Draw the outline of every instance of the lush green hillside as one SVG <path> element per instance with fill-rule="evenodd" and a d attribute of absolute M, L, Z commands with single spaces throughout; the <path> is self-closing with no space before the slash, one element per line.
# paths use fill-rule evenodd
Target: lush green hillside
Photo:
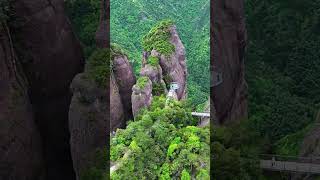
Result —
<path fill-rule="evenodd" d="M 247 80 L 250 88 L 249 93 L 249 102 L 250 118 L 257 130 L 262 134 L 268 137 L 274 142 L 291 134 L 296 133 L 304 128 L 313 121 L 315 112 L 319 105 L 320 101 L 319 97 L 320 89 L 320 54 L 319 47 L 320 41 L 319 34 L 320 30 L 319 21 L 319 13 L 320 1 L 302 0 L 296 0 L 292 1 L 286 0 L 279 1 L 273 0 L 265 0 L 261 1 L 253 0 L 247 0 L 246 5 L 247 21 L 249 36 L 250 38 L 246 62 L 247 66 Z"/>

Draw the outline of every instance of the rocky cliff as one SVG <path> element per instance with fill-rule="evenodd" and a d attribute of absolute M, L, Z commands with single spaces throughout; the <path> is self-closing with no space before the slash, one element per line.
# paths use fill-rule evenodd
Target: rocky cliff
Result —
<path fill-rule="evenodd" d="M 95 167 L 95 154 L 99 151 L 104 152 L 108 138 L 109 106 L 109 89 L 108 84 L 106 81 L 108 74 L 109 51 L 105 49 L 103 50 L 98 50 L 89 58 L 84 72 L 75 77 L 72 82 L 71 87 L 73 94 L 69 114 L 69 127 L 71 136 L 70 138 L 71 150 L 73 165 L 77 179 L 86 174 L 90 168 Z M 105 69 L 105 71 L 98 73 L 98 69 Z"/>
<path fill-rule="evenodd" d="M 132 88 L 135 83 L 136 83 L 136 79 L 131 65 L 127 57 L 127 56 L 120 47 L 114 44 L 113 44 L 111 48 L 111 53 L 112 69 L 111 73 L 114 78 L 116 87 L 114 87 L 118 89 L 121 99 L 121 102 L 123 106 L 123 111 L 125 116 L 125 120 L 133 119 L 132 118 L 132 105 L 131 100 Z M 112 114 L 115 111 L 111 111 Z M 112 123 L 113 119 L 111 119 Z M 111 103 L 113 103 L 112 100 Z"/>
<path fill-rule="evenodd" d="M 105 0 L 101 0 L 100 5 L 100 19 L 99 26 L 96 32 L 96 43 L 97 47 L 102 48 L 108 48 L 109 46 L 109 39 L 110 27 L 109 29 L 110 19 L 108 11 L 109 13 L 110 11 L 110 6 L 109 1 Z"/>
<path fill-rule="evenodd" d="M 152 81 L 147 77 L 140 77 L 137 82 L 132 88 L 133 92 L 131 97 L 133 106 L 132 107 L 134 117 L 138 115 L 140 111 L 144 108 L 148 108 L 151 104 L 152 100 Z"/>
<path fill-rule="evenodd" d="M 82 71 L 84 60 L 80 44 L 73 33 L 69 21 L 64 12 L 64 0 L 17 0 L 15 1 L 10 1 L 10 17 L 8 25 L 12 39 L 10 46 L 10 55 L 6 49 L 4 58 L 0 59 L 2 66 L 1 74 L 2 72 L 6 86 L 1 86 L 5 101 L 1 101 L 4 111 L 1 115 L 6 114 L 1 121 L 8 124 L 0 127 L 10 127 L 10 136 L 0 136 L 7 137 L 0 140 L 3 149 L 7 151 L 3 157 L 10 165 L 1 168 L 1 172 L 7 172 L 14 179 L 39 179 L 43 177 L 45 179 L 75 179 L 72 163 L 70 151 L 68 121 L 68 114 L 71 97 L 69 86 L 73 78 L 77 73 Z M 16 72 L 24 72 L 19 79 Z M 17 58 L 11 58 L 14 51 L 16 52 Z M 10 168 L 5 171 L 2 171 L 2 168 Z M 22 85 L 27 83 L 27 87 Z M 16 98 L 13 102 L 12 97 Z"/>
<path fill-rule="evenodd" d="M 161 87 L 165 83 L 168 87 L 171 82 L 176 82 L 179 84 L 179 88 L 177 91 L 178 99 L 185 99 L 187 95 L 187 78 L 186 55 L 185 48 L 182 43 L 180 39 L 175 25 L 170 21 L 162 21 L 150 30 L 150 31 L 143 39 L 143 45 L 144 49 L 143 56 L 141 75 L 147 75 L 151 79 L 153 83 L 157 83 L 157 86 Z M 154 72 L 148 70 L 147 72 L 146 68 L 148 68 L 147 63 L 154 67 Z"/>
<path fill-rule="evenodd" d="M 5 22 L 1 22 L 0 27 L 0 147 L 1 145 L 0 152 L 1 156 L 0 159 L 1 165 L 0 170 L 0 179 L 43 179 L 45 174 L 43 152 L 40 135 L 34 119 L 34 112 L 27 93 L 28 89 L 28 84 L 19 62 L 14 51 L 9 27 Z"/>
<path fill-rule="evenodd" d="M 136 79 L 131 65 L 125 53 L 120 46 L 116 45 L 117 44 L 112 44 L 111 49 L 111 53 L 110 57 L 111 59 L 111 63 L 110 90 L 110 99 L 111 97 L 110 106 L 110 111 L 111 115 L 110 120 L 111 131 L 115 131 L 118 128 L 124 128 L 126 121 L 133 118 L 132 111 L 132 104 L 131 100 L 132 88 L 136 81 Z"/>
<path fill-rule="evenodd" d="M 213 68 L 221 72 L 223 81 L 218 85 L 211 88 L 212 97 L 214 108 L 210 108 L 216 110 L 217 123 L 220 124 L 238 121 L 247 117 L 247 86 L 244 75 L 244 60 L 245 48 L 247 39 L 246 32 L 244 14 L 244 0 L 234 1 L 229 0 L 225 1 L 221 0 L 216 0 L 215 6 L 212 7 L 213 21 L 211 29 L 211 33 L 213 33 L 213 37 L 211 39 L 213 46 L 213 50 L 211 50 L 211 56 L 213 59 Z"/>
<path fill-rule="evenodd" d="M 78 180 L 82 177 L 92 176 L 92 172 L 99 176 L 105 174 L 107 155 L 106 148 L 109 141 L 109 134 L 110 128 L 109 123 L 112 118 L 112 110 L 120 113 L 121 118 L 125 118 L 122 111 L 122 104 L 114 105 L 115 98 L 118 98 L 116 102 L 120 102 L 120 96 L 110 96 L 111 93 L 114 93 L 114 83 L 107 83 L 110 75 L 110 64 L 109 35 L 108 37 L 109 28 L 107 25 L 109 18 L 108 14 L 106 10 L 109 6 L 106 0 L 101 0 L 101 9 L 100 24 L 96 33 L 96 37 L 97 49 L 86 62 L 85 71 L 74 78 L 70 87 L 73 93 L 69 114 L 69 122 L 71 151 L 74 170 Z M 110 123 L 111 127 L 115 126 L 114 124 Z M 111 108 L 120 108 L 115 110 Z M 110 112 L 109 107 L 111 107 Z"/>
<path fill-rule="evenodd" d="M 142 66 L 140 72 L 140 77 L 133 89 L 132 97 L 132 108 L 134 116 L 136 116 L 142 108 L 146 108 L 150 106 L 152 100 L 152 96 L 157 96 L 168 93 L 168 88 L 172 82 L 176 82 L 180 85 L 177 91 L 177 97 L 179 100 L 187 98 L 187 69 L 186 64 L 185 49 L 180 39 L 175 25 L 170 21 L 162 21 L 152 28 L 146 36 L 144 36 L 142 45 L 144 49 L 142 60 Z"/>

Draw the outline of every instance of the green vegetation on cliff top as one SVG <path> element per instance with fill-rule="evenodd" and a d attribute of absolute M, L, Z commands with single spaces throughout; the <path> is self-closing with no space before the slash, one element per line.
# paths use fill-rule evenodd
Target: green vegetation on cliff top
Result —
<path fill-rule="evenodd" d="M 143 77 L 139 77 L 136 84 L 140 89 L 144 89 L 146 85 L 149 80 L 150 79 L 146 76 L 141 76 Z"/>
<path fill-rule="evenodd" d="M 158 51 L 158 52 L 167 56 L 168 56 L 174 52 L 175 48 L 170 42 L 170 35 L 171 37 L 170 31 L 170 27 L 173 26 L 173 21 L 169 20 L 164 20 L 155 25 L 149 32 L 149 33 L 144 36 L 142 40 L 142 45 L 144 49 L 144 50 L 149 52 L 153 50 L 153 49 Z"/>

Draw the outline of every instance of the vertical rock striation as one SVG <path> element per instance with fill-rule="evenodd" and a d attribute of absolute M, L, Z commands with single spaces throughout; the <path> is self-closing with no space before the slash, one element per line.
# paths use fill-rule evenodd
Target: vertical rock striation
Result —
<path fill-rule="evenodd" d="M 71 150 L 73 165 L 77 179 L 78 179 L 88 171 L 92 166 L 94 168 L 95 154 L 98 150 L 102 150 L 106 147 L 108 131 L 107 133 L 109 112 L 108 96 L 106 92 L 107 87 L 101 88 L 94 80 L 89 77 L 90 76 L 86 70 L 85 72 L 77 75 L 74 79 L 71 86 L 73 93 L 69 114 L 69 127 L 71 136 L 70 138 Z"/>
<path fill-rule="evenodd" d="M 110 19 L 109 15 L 110 5 L 107 0 L 101 0 L 100 13 L 100 21 L 99 26 L 96 32 L 96 43 L 97 47 L 102 48 L 108 48 L 109 46 L 109 38 L 110 28 L 108 27 L 110 23 Z"/>
<path fill-rule="evenodd" d="M 109 29 L 108 25 L 109 17 L 108 11 L 109 5 L 106 0 L 101 0 L 100 23 L 96 33 L 96 43 L 98 48 L 86 62 L 85 71 L 74 78 L 72 82 L 71 89 L 73 93 L 69 114 L 69 127 L 71 136 L 70 140 L 73 165 L 77 180 L 81 179 L 81 177 L 94 173 L 100 175 L 101 171 L 105 171 L 107 163 L 106 148 L 109 143 L 110 113 L 109 109 L 110 105 L 113 101 L 112 97 L 110 97 L 110 93 L 113 93 L 114 87 L 112 83 L 109 85 L 108 81 L 110 72 L 110 62 L 109 37 L 108 35 Z"/>
<path fill-rule="evenodd" d="M 112 75 L 114 76 L 115 84 L 116 85 L 119 92 L 121 98 L 121 102 L 123 105 L 123 111 L 125 116 L 125 120 L 131 119 L 132 117 L 132 105 L 131 100 L 132 88 L 136 81 L 136 79 L 131 65 L 127 57 L 124 53 L 120 52 L 115 52 L 114 46 L 113 48 L 112 46 L 111 50 L 113 54 L 111 58 L 112 64 Z M 113 121 L 113 119 L 110 120 Z"/>
<path fill-rule="evenodd" d="M 173 48 L 173 51 L 168 54 L 162 53 L 156 48 L 158 47 L 154 47 L 148 52 L 144 52 L 143 62 L 142 64 L 146 63 L 150 57 L 156 57 L 159 59 L 159 63 L 164 82 L 168 85 L 172 82 L 177 82 L 180 87 L 177 91 L 178 99 L 185 99 L 187 95 L 187 78 L 186 55 L 185 48 L 180 39 L 175 25 L 170 24 L 165 26 L 165 25 L 158 27 L 158 31 L 163 31 L 168 33 L 168 38 L 167 40 Z M 157 36 L 157 33 L 153 34 L 148 34 L 149 38 L 157 39 L 152 36 Z M 154 28 L 151 32 L 155 30 Z M 149 40 L 144 40 L 147 41 Z"/>
<path fill-rule="evenodd" d="M 27 93 L 28 89 L 27 82 L 24 74 L 18 61 L 14 51 L 9 29 L 5 23 L 1 21 L 0 28 L 0 155 L 0 179 L 16 179 L 14 180 L 30 179 L 39 180 L 44 178 L 45 173 L 42 149 L 40 135 L 35 123 L 33 109 Z"/>
<path fill-rule="evenodd" d="M 244 58 L 246 42 L 246 32 L 244 14 L 244 4 L 243 0 L 239 1 L 224 0 L 217 0 L 212 10 L 213 16 L 212 30 L 213 34 L 212 40 L 213 48 L 211 56 L 213 59 L 213 63 L 214 69 L 218 69 L 222 73 L 223 83 L 211 88 L 213 104 L 215 108 L 210 108 L 216 110 L 217 123 L 220 124 L 238 121 L 247 117 L 247 85 L 245 81 Z"/>
<path fill-rule="evenodd" d="M 11 13 L 13 16 L 9 24 L 14 42 L 14 48 L 18 56 L 18 59 L 21 64 L 21 69 L 24 73 L 29 84 L 27 88 L 29 98 L 32 105 L 32 110 L 27 110 L 33 112 L 33 123 L 30 122 L 28 115 L 25 116 L 25 120 L 29 127 L 25 127 L 21 132 L 33 132 L 33 125 L 36 124 L 40 134 L 44 156 L 44 164 L 40 164 L 46 169 L 46 175 L 45 179 L 75 179 L 72 163 L 70 151 L 68 123 L 68 114 L 71 97 L 69 86 L 73 78 L 77 73 L 82 71 L 84 61 L 80 44 L 73 33 L 69 21 L 64 12 L 64 0 L 17 0 L 11 2 Z M 26 148 L 33 148 L 38 142 L 34 140 L 34 144 L 26 143 Z M 25 171 L 29 170 L 33 174 L 32 165 L 25 164 Z M 11 113 L 22 116 L 19 111 Z M 26 134 L 26 138 L 35 138 Z M 40 151 L 35 149 L 34 153 Z M 29 157 L 27 154 L 24 158 Z"/>

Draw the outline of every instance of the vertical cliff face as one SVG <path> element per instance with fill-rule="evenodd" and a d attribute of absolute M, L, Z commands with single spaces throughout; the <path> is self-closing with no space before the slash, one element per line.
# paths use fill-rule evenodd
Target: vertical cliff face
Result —
<path fill-rule="evenodd" d="M 176 82 L 180 85 L 177 91 L 177 100 L 185 99 L 187 95 L 187 69 L 186 64 L 185 49 L 180 39 L 175 25 L 170 21 L 162 21 L 150 30 L 150 31 L 143 39 L 143 44 L 144 50 L 142 60 L 142 66 L 140 72 L 140 77 L 133 89 L 132 100 L 132 107 L 134 116 L 136 116 L 142 108 L 146 108 L 150 106 L 152 99 L 152 95 L 159 95 L 168 93 L 167 89 L 172 82 Z"/>
<path fill-rule="evenodd" d="M 6 23 L 1 22 L 0 27 L 0 147 L 1 145 L 0 152 L 1 156 L 0 159 L 1 165 L 0 170 L 0 179 L 43 179 L 45 174 L 43 155 L 40 136 L 38 129 L 34 121 L 34 115 L 32 106 L 27 93 L 28 88 L 24 73 L 21 69 L 19 62 L 14 51 L 12 42 L 10 36 L 10 30 Z"/>
<path fill-rule="evenodd" d="M 33 122 L 37 125 L 41 138 L 45 164 L 43 166 L 46 170 L 46 179 L 75 179 L 74 174 L 70 151 L 68 121 L 68 114 L 71 97 L 69 86 L 73 78 L 77 73 L 82 71 L 82 67 L 84 61 L 80 44 L 73 33 L 69 21 L 64 12 L 64 0 L 16 0 L 11 3 L 13 17 L 9 24 L 14 42 L 14 47 L 18 55 L 18 59 L 29 83 L 28 89 L 28 93 L 32 106 L 32 111 L 34 115 Z M 29 169 L 28 165 L 26 165 L 25 169 Z M 25 121 L 29 121 L 27 117 Z"/>
<path fill-rule="evenodd" d="M 95 159 L 94 155 L 98 150 L 102 150 L 105 148 L 107 141 L 107 135 L 109 111 L 108 94 L 105 90 L 109 87 L 101 86 L 93 79 L 91 77 L 89 71 L 93 68 L 86 64 L 86 69 L 84 73 L 78 74 L 74 79 L 71 86 L 73 93 L 69 114 L 69 126 L 71 137 L 70 136 L 71 151 L 73 163 L 73 167 L 75 171 L 78 180 L 83 175 L 92 167 L 94 167 Z M 107 60 L 109 59 L 106 55 Z"/>
<path fill-rule="evenodd" d="M 111 117 L 110 122 L 112 131 L 116 130 L 116 128 L 124 128 L 126 121 L 133 118 L 132 111 L 132 104 L 131 100 L 132 88 L 136 81 L 135 75 L 134 75 L 132 67 L 126 55 L 118 45 L 114 44 L 111 47 L 111 59 L 112 67 L 110 79 L 111 85 L 111 92 L 110 97 L 111 99 L 110 104 L 111 110 L 110 108 Z"/>
<path fill-rule="evenodd" d="M 72 82 L 71 89 L 73 93 L 69 114 L 69 127 L 71 136 L 70 140 L 73 165 L 77 180 L 78 179 L 91 173 L 93 168 L 95 174 L 100 173 L 96 171 L 105 171 L 106 167 L 101 167 L 107 165 L 106 158 L 106 147 L 109 141 L 109 122 L 111 114 L 110 115 L 109 106 L 113 112 L 112 108 L 120 106 L 113 106 L 114 96 L 110 96 L 114 89 L 114 83 L 108 83 L 107 81 L 110 77 L 110 56 L 108 30 L 109 28 L 106 22 L 110 20 L 107 12 L 108 4 L 106 0 L 101 0 L 101 9 L 100 24 L 96 33 L 97 49 L 86 62 L 85 71 L 74 78 Z M 121 112 L 121 109 L 116 109 L 115 111 Z M 119 103 L 121 97 L 117 96 Z M 101 161 L 104 163 L 96 163 Z M 120 107 L 122 108 L 122 103 Z"/>
<path fill-rule="evenodd" d="M 119 92 L 119 89 L 115 79 L 113 75 L 111 75 L 110 80 L 110 130 L 112 131 L 116 131 L 117 128 L 124 127 L 125 125 L 125 118 L 124 107 L 122 103 L 121 96 Z"/>
<path fill-rule="evenodd" d="M 114 76 L 115 84 L 117 85 L 123 106 L 126 120 L 132 118 L 132 105 L 131 100 L 132 88 L 136 81 L 136 79 L 131 65 L 126 55 L 120 53 L 116 53 L 114 52 L 114 48 L 111 50 L 115 53 L 112 58 L 112 73 Z"/>
<path fill-rule="evenodd" d="M 142 64 L 144 69 L 145 64 L 150 64 L 154 66 L 160 65 L 161 69 L 157 74 L 162 73 L 163 80 L 167 86 L 172 82 L 176 82 L 179 84 L 179 88 L 177 91 L 178 99 L 182 99 L 186 98 L 187 92 L 186 82 L 187 78 L 187 69 L 186 64 L 185 49 L 180 39 L 175 25 L 174 25 L 169 21 L 164 21 L 157 25 L 144 37 L 143 44 L 145 50 L 143 53 L 143 59 Z M 151 75 L 150 71 L 148 74 L 150 79 L 155 79 Z M 153 58 L 157 58 L 157 62 L 154 62 Z M 143 69 L 141 74 L 145 74 Z"/>
<path fill-rule="evenodd" d="M 101 0 L 100 13 L 100 21 L 99 26 L 96 32 L 96 43 L 97 47 L 101 48 L 105 48 L 109 47 L 109 38 L 108 36 L 110 32 L 110 28 L 108 27 L 110 23 L 109 24 L 110 19 L 109 15 L 110 5 L 107 1 L 108 0 Z"/>
<path fill-rule="evenodd" d="M 214 7 L 212 7 L 213 19 L 212 27 L 213 35 L 212 39 L 213 43 L 213 50 L 211 50 L 211 57 L 213 57 L 213 69 L 220 71 L 223 81 L 218 85 L 211 88 L 213 96 L 214 109 L 216 110 L 216 123 L 222 124 L 240 120 L 247 117 L 247 86 L 244 75 L 244 58 L 246 42 L 246 32 L 244 16 L 244 1 L 217 0 Z"/>
<path fill-rule="evenodd" d="M 137 84 L 133 86 L 132 90 L 133 90 L 132 96 L 131 96 L 133 107 L 132 105 L 132 109 L 134 117 L 138 115 L 140 111 L 144 108 L 148 108 L 151 104 L 152 100 L 152 84 L 151 80 L 147 77 L 140 77 L 137 82 Z"/>

